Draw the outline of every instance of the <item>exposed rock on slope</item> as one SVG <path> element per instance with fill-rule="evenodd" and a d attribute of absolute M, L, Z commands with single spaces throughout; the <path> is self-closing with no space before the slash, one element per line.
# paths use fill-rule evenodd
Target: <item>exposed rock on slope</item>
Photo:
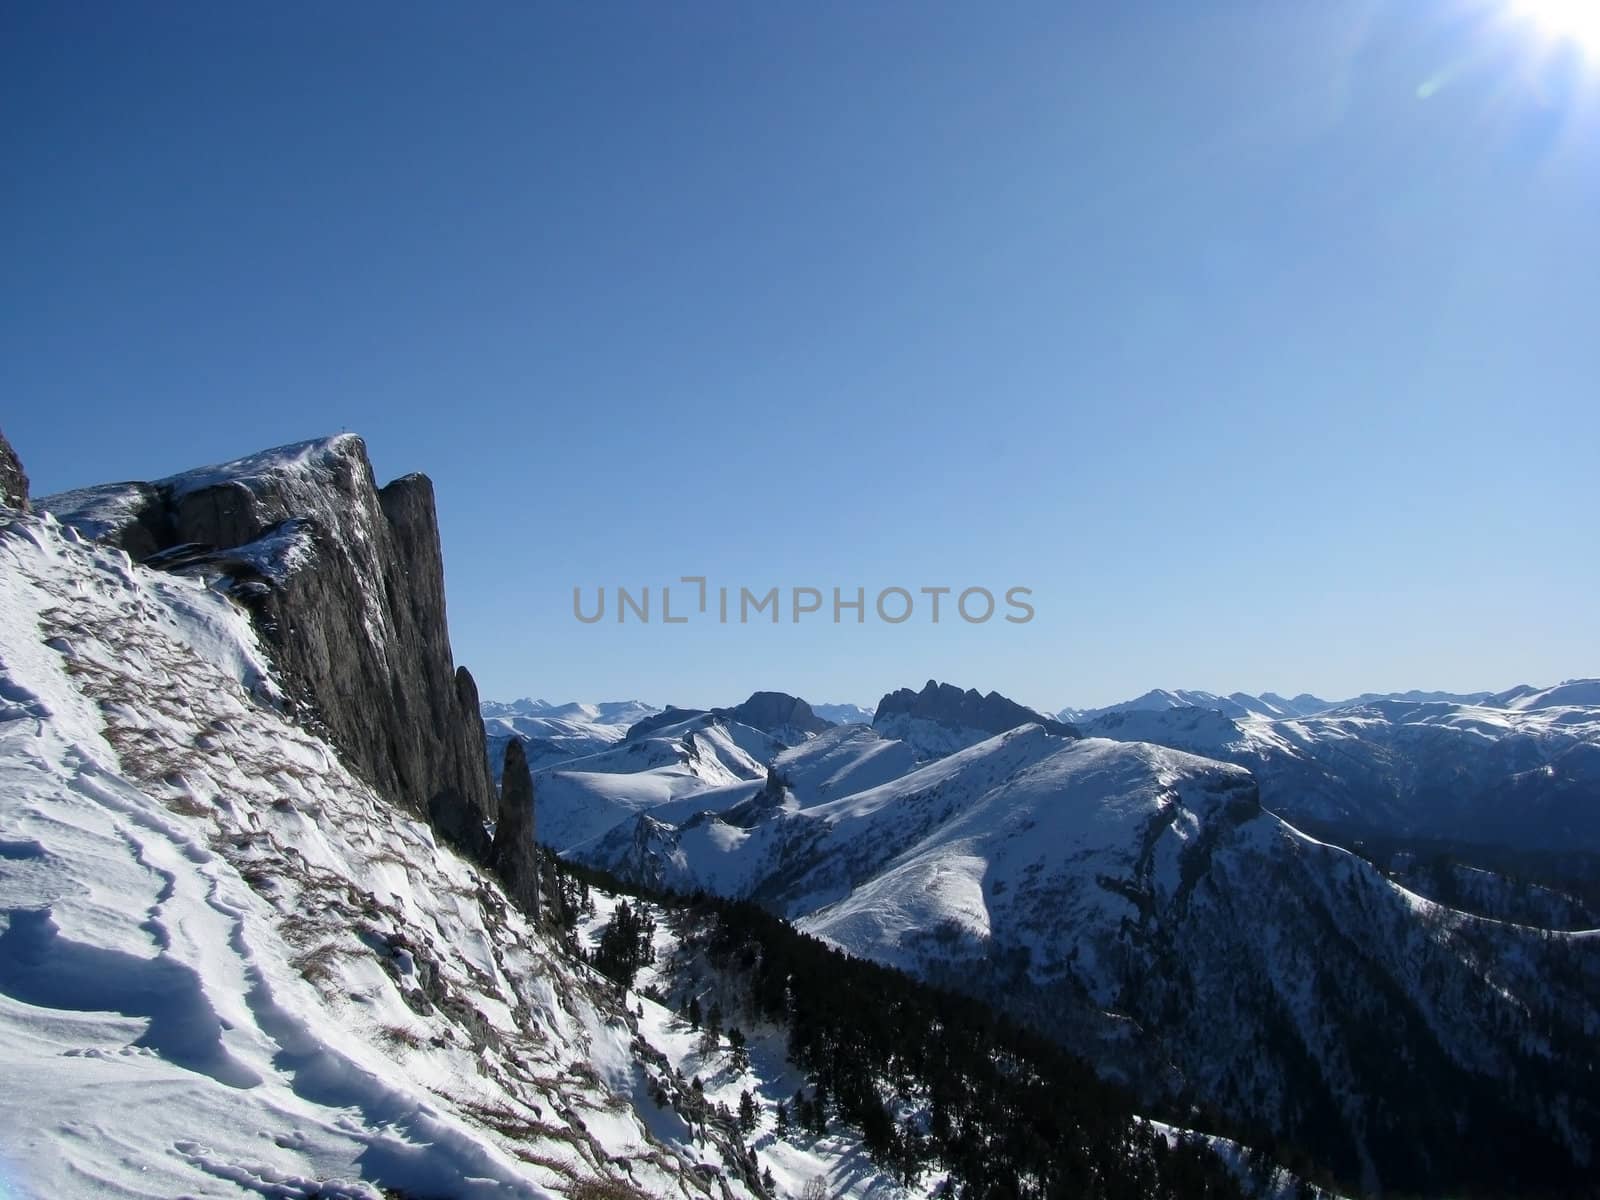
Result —
<path fill-rule="evenodd" d="M 645 1099 L 689 1090 L 664 1053 L 641 1037 L 641 1024 L 691 1040 L 686 1024 L 643 997 L 628 1006 L 507 898 L 490 874 L 441 846 L 429 827 L 398 809 L 351 772 L 340 753 L 273 703 L 280 691 L 251 620 L 199 580 L 146 569 L 41 515 L 0 517 L 0 1080 L 0 1193 L 77 1200 L 122 1196 L 261 1196 L 364 1200 L 403 1196 L 487 1200 L 660 1196 L 665 1200 L 767 1200 L 751 1182 L 753 1157 L 732 1121 Z M 858 1174 L 857 1197 L 877 1178 Z"/>
<path fill-rule="evenodd" d="M 727 714 L 735 720 L 755 728 L 774 733 L 793 731 L 802 734 L 820 733 L 832 727 L 832 723 L 815 715 L 810 705 L 802 699 L 781 692 L 759 691 Z"/>
<path fill-rule="evenodd" d="M 500 813 L 490 855 L 490 864 L 500 876 L 508 894 L 528 912 L 536 912 L 538 907 L 538 862 L 535 835 L 535 801 L 532 780 L 520 740 L 512 739 L 507 746 L 503 771 Z"/>
<path fill-rule="evenodd" d="M 121 547 L 134 557 L 184 573 L 219 577 L 248 607 L 292 693 L 356 768 L 384 794 L 416 814 L 448 815 L 462 829 L 497 811 L 474 684 L 468 672 L 454 667 L 447 631 L 443 573 L 432 486 L 423 475 L 408 475 L 378 490 L 362 439 L 345 435 L 282 448 L 152 483 L 112 484 L 46 498 L 40 505 L 83 534 Z"/>
<path fill-rule="evenodd" d="M 0 432 L 0 505 L 27 511 L 29 505 L 29 483 L 16 454 L 4 435 Z"/>
<path fill-rule="evenodd" d="M 786 744 L 793 745 L 833 727 L 833 722 L 819 718 L 805 700 L 782 692 L 759 691 L 737 706 L 715 708 L 708 710 L 682 708 L 671 706 L 639 721 L 628 730 L 627 739 L 637 739 L 698 716 L 707 715 L 736 722 L 775 736 Z"/>
<path fill-rule="evenodd" d="M 1036 724 L 1052 735 L 1078 737 L 1078 730 L 1071 725 L 1044 715 L 992 691 L 987 695 L 930 680 L 919 693 L 905 687 L 882 697 L 872 723 L 881 734 L 907 742 L 925 759 L 948 754 L 1024 724 Z"/>

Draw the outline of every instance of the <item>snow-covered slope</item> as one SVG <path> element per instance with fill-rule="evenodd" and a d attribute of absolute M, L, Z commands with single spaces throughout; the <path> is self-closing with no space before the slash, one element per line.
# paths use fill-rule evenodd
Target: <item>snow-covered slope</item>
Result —
<path fill-rule="evenodd" d="M 1084 956 L 1078 974 L 1103 1007 L 1115 1002 L 1115 982 L 1090 965 L 1105 954 L 1121 919 L 1139 911 L 1129 888 L 1176 894 L 1181 884 L 1184 852 L 1224 821 L 1255 815 L 1255 790 L 1245 772 L 1166 749 L 1093 740 L 1063 743 L 1027 726 L 888 785 L 816 811 L 832 828 L 809 866 L 776 891 L 791 908 L 810 913 L 800 927 L 877 959 L 927 974 L 930 959 L 983 959 L 997 940 L 1007 953 L 1020 951 L 1034 980 L 1057 978 L 1074 948 Z M 825 903 L 840 886 L 857 885 L 836 903 Z M 1106 887 L 1104 880 L 1127 881 L 1127 887 Z"/>
<path fill-rule="evenodd" d="M 1304 692 L 1290 699 L 1272 692 L 1255 695 L 1239 692 L 1222 695 L 1202 690 L 1180 689 L 1154 689 L 1134 699 L 1098 708 L 1064 708 L 1057 714 L 1062 721 L 1087 722 L 1112 714 L 1150 711 L 1159 712 L 1174 708 L 1197 707 L 1217 711 L 1230 718 L 1263 717 L 1273 719 L 1309 716 L 1335 709 L 1358 706 L 1380 701 L 1402 701 L 1412 703 L 1492 703 L 1487 692 L 1465 693 L 1413 690 L 1405 692 L 1367 693 L 1346 700 L 1329 701 Z"/>
<path fill-rule="evenodd" d="M 905 775 L 917 766 L 917 756 L 911 746 L 883 735 L 869 726 L 848 724 L 826 732 L 801 745 L 785 751 L 772 764 L 801 806 L 808 807 L 874 787 Z"/>
<path fill-rule="evenodd" d="M 506 901 L 497 884 L 348 771 L 330 745 L 291 721 L 279 707 L 282 692 L 246 614 L 203 581 L 145 570 L 120 551 L 87 544 L 49 517 L 0 516 L 0 1077 L 7 1194 L 60 1198 L 121 1196 L 540 1197 L 592 1183 L 709 1200 L 753 1194 L 740 1172 L 743 1150 L 718 1133 L 703 1142 L 635 1104 L 655 1070 L 629 1016 Z"/>
<path fill-rule="evenodd" d="M 1186 707 L 1108 713 L 1085 723 L 1085 732 L 1124 741 L 1150 741 L 1243 765 L 1256 773 L 1265 806 L 1292 820 L 1316 822 L 1321 826 L 1538 849 L 1600 851 L 1600 706 L 1587 705 L 1596 685 L 1580 681 L 1539 692 L 1520 692 L 1501 705 L 1379 700 L 1314 716 L 1276 720 L 1229 717 L 1212 708 Z"/>
<path fill-rule="evenodd" d="M 511 736 L 522 738 L 531 769 L 536 770 L 604 750 L 623 739 L 632 725 L 662 710 L 639 701 L 552 704 L 544 701 L 524 699 L 507 703 L 487 701 L 481 705 L 491 758 L 497 778 L 504 758 L 504 746 Z"/>
<path fill-rule="evenodd" d="M 708 808 L 733 803 L 754 791 L 766 775 L 767 767 L 787 746 L 763 731 L 709 713 L 697 715 L 620 740 L 604 751 L 567 761 L 535 774 L 541 840 L 563 852 L 587 843 L 634 814 L 686 797 L 703 794 Z"/>
<path fill-rule="evenodd" d="M 676 822 L 647 813 L 579 851 L 589 861 L 659 886 L 701 887 L 758 900 L 855 954 L 889 963 L 1004 1007 L 1167 1103 L 1186 1096 L 1314 1148 L 1350 1181 L 1423 1190 L 1467 1167 L 1442 1157 L 1462 1129 L 1472 1129 L 1481 1154 L 1503 1153 L 1506 1120 L 1530 1123 L 1520 1136 L 1555 1163 L 1589 1162 L 1597 1097 L 1586 1061 L 1555 1049 L 1600 1029 L 1592 988 L 1600 982 L 1600 935 L 1535 929 L 1464 915 L 1406 891 L 1360 858 L 1310 838 L 1259 806 L 1256 785 L 1244 769 L 1151 744 L 1062 737 L 1025 725 L 875 786 L 814 805 L 788 791 Z"/>
<path fill-rule="evenodd" d="M 1576 679 L 1543 689 L 1535 689 L 1525 685 L 1486 699 L 1482 702 L 1485 707 L 1500 707 L 1516 711 L 1530 711 L 1559 708 L 1575 709 L 1600 708 L 1600 679 Z"/>

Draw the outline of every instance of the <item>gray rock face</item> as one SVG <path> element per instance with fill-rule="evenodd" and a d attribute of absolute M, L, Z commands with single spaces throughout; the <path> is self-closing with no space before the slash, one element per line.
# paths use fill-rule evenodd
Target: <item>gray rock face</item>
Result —
<path fill-rule="evenodd" d="M 1079 737 L 1078 730 L 1072 725 L 1043 715 L 994 692 L 984 696 L 972 688 L 964 691 L 952 685 L 929 680 L 920 692 L 905 687 L 887 695 L 880 701 L 873 724 L 892 716 L 901 715 L 928 721 L 954 728 L 1000 733 L 1024 724 L 1040 724 L 1047 732 L 1060 736 Z"/>
<path fill-rule="evenodd" d="M 797 737 L 820 732 L 833 727 L 834 723 L 817 716 L 806 701 L 786 693 L 767 691 L 757 691 L 741 704 L 731 707 L 717 707 L 709 710 L 680 708 L 672 706 L 639 721 L 629 728 L 626 738 L 635 739 L 697 716 L 709 715 L 734 721 L 777 736 L 792 735 Z"/>
<path fill-rule="evenodd" d="M 624 740 L 637 740 L 664 728 L 684 722 L 698 716 L 707 715 L 709 710 L 690 708 L 684 708 L 670 705 L 661 711 L 644 718 L 629 727 Z"/>
<path fill-rule="evenodd" d="M 152 483 L 114 484 L 50 498 L 40 503 L 66 523 L 158 566 L 216 578 L 250 609 L 304 720 L 327 734 L 353 767 L 395 803 L 429 819 L 462 848 L 484 850 L 482 824 L 497 811 L 475 684 L 453 661 L 447 630 L 443 572 L 432 485 L 424 475 L 408 475 L 378 490 L 362 439 L 343 435 L 284 448 Z"/>
<path fill-rule="evenodd" d="M 513 737 L 507 744 L 500 797 L 500 815 L 489 857 L 490 866 L 498 873 L 509 896 L 527 912 L 536 914 L 538 907 L 538 861 L 535 834 L 535 802 L 532 779 L 521 741 Z"/>
<path fill-rule="evenodd" d="M 18 458 L 7 439 L 0 432 L 0 505 L 27 511 L 29 507 L 29 483 Z"/>
<path fill-rule="evenodd" d="M 769 732 L 780 730 L 794 730 L 805 733 L 819 733 L 832 727 L 833 723 L 816 716 L 808 703 L 801 699 L 781 692 L 757 691 L 743 703 L 729 711 L 729 715 L 741 723 Z"/>

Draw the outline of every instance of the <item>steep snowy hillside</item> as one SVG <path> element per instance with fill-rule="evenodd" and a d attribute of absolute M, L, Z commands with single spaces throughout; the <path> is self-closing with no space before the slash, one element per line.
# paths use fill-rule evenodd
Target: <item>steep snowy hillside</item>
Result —
<path fill-rule="evenodd" d="M 770 764 L 786 747 L 782 741 L 763 731 L 709 713 L 685 717 L 669 725 L 638 726 L 612 748 L 537 772 L 541 840 L 563 852 L 585 844 L 632 815 L 688 796 L 702 796 L 705 807 L 720 807 L 746 797 L 760 785 Z"/>
<path fill-rule="evenodd" d="M 1259 807 L 1256 785 L 1243 769 L 1149 744 L 1070 739 L 1025 725 L 880 784 L 821 804 L 804 804 L 781 780 L 739 805 L 671 820 L 661 810 L 639 816 L 579 851 L 580 858 L 653 885 L 753 898 L 855 954 L 898 966 L 1003 1007 L 1128 1080 L 1154 1103 L 1199 1102 L 1312 1150 L 1354 1185 L 1427 1191 L 1495 1177 L 1501 1187 L 1567 1180 L 1591 1163 L 1600 1099 L 1585 1041 L 1600 1029 L 1600 934 L 1556 932 L 1477 918 L 1422 900 L 1348 852 L 1311 839 Z M 1461 1129 L 1473 1130 L 1471 1152 L 1452 1151 Z"/>
<path fill-rule="evenodd" d="M 703 1140 L 634 1102 L 656 1085 L 655 1053 L 585 968 L 574 968 L 484 872 L 438 844 L 433 832 L 348 771 L 334 747 L 289 719 L 281 686 L 246 613 L 216 587 L 132 565 L 124 552 L 86 544 L 51 516 L 0 516 L 0 1051 L 6 1085 L 0 1096 L 9 1192 L 31 1197 L 180 1196 L 543 1196 L 593 1185 L 712 1200 L 761 1192 L 739 1138 L 714 1127 Z"/>
<path fill-rule="evenodd" d="M 778 756 L 772 765 L 802 807 L 809 807 L 886 783 L 907 774 L 917 766 L 917 755 L 909 744 L 884 736 L 869 726 L 849 724 L 827 732 Z"/>
<path fill-rule="evenodd" d="M 665 1052 L 680 1097 L 739 1124 L 779 1195 L 842 1194 L 867 1184 L 872 1192 L 891 1191 L 886 1176 L 915 1192 L 935 1195 L 1053 1195 L 1151 1200 L 1166 1196 L 1255 1197 L 1259 1200 L 1319 1200 L 1328 1194 L 1277 1165 L 1268 1153 L 1138 1116 L 1126 1093 L 1096 1078 L 1089 1066 L 966 999 L 915 984 L 910 978 L 840 954 L 751 905 L 725 902 L 706 895 L 656 904 L 580 886 L 564 871 L 559 890 L 580 938 L 597 965 L 639 989 L 640 1031 Z"/>
<path fill-rule="evenodd" d="M 531 767 L 536 770 L 602 751 L 623 739 L 632 725 L 662 710 L 638 701 L 605 702 L 593 705 L 574 702 L 560 705 L 525 699 L 508 703 L 485 702 L 480 706 L 488 739 L 490 759 L 498 779 L 507 741 L 514 735 L 522 740 Z"/>
<path fill-rule="evenodd" d="M 443 564 L 431 481 L 411 474 L 378 488 L 361 438 L 346 434 L 273 449 L 150 483 L 111 484 L 41 499 L 36 503 L 82 533 L 172 572 L 213 579 L 250 612 L 301 718 L 322 728 L 363 778 L 416 815 L 471 809 L 475 820 L 493 817 L 496 792 L 488 770 L 475 681 L 453 662 L 446 618 Z"/>
<path fill-rule="evenodd" d="M 1085 723 L 1087 733 L 1124 741 L 1149 741 L 1247 766 L 1260 781 L 1263 804 L 1287 818 L 1356 833 L 1378 831 L 1533 849 L 1600 851 L 1600 707 L 1587 705 L 1595 686 L 1581 681 L 1545 691 L 1520 693 L 1503 705 L 1379 700 L 1314 716 L 1281 720 L 1235 719 L 1209 708 L 1187 707 L 1109 713 Z"/>

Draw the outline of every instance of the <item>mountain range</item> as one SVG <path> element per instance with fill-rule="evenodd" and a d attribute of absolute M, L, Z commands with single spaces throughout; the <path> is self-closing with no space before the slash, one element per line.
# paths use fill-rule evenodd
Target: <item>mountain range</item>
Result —
<path fill-rule="evenodd" d="M 1217 711 L 1234 718 L 1260 717 L 1273 718 L 1305 717 L 1343 708 L 1364 706 L 1379 701 L 1469 704 L 1496 700 L 1491 692 L 1457 693 L 1417 690 L 1383 693 L 1366 693 L 1348 700 L 1328 701 L 1304 692 L 1290 699 L 1271 692 L 1255 695 L 1239 692 L 1222 695 L 1205 691 L 1154 689 L 1133 699 L 1099 708 L 1063 708 L 1057 715 L 1059 719 L 1070 722 L 1087 721 L 1114 713 L 1137 711 L 1162 711 L 1175 708 L 1194 707 Z M 1525 686 L 1503 694 L 1502 698 L 1533 689 Z"/>
<path fill-rule="evenodd" d="M 1600 828 L 1595 821 L 1600 688 L 1593 680 L 1464 696 L 1365 696 L 1341 703 L 1172 691 L 1107 709 L 1048 716 L 998 694 L 936 681 L 887 693 L 871 714 L 768 690 L 713 708 L 485 702 L 450 648 L 432 484 L 416 474 L 379 487 L 361 439 L 343 434 L 165 478 L 31 500 L 20 462 L 0 438 L 0 1117 L 11 1190 L 48 1196 L 149 1195 L 754 1200 L 800 1195 L 1261 1196 L 1388 1194 L 1572 1195 L 1593 1182 L 1600 1101 L 1593 1047 L 1600 1030 Z"/>
<path fill-rule="evenodd" d="M 1301 717 L 1237 716 L 1193 704 L 1119 706 L 1070 726 L 1003 698 L 932 682 L 886 695 L 872 723 L 801 734 L 740 723 L 740 707 L 652 718 L 632 748 L 548 767 L 535 779 L 547 832 L 558 851 L 646 888 L 747 897 L 846 950 L 978 997 L 1053 1035 L 1155 1104 L 1194 1103 L 1314 1149 L 1352 1186 L 1429 1192 L 1504 1169 L 1505 1129 L 1539 1151 L 1518 1160 L 1528 1180 L 1553 1162 L 1588 1162 L 1590 1144 L 1571 1114 L 1597 1111 L 1585 1054 L 1554 1051 L 1579 1045 L 1600 1020 L 1589 990 L 1599 966 L 1594 899 L 1467 863 L 1353 854 L 1361 831 L 1590 853 L 1588 882 L 1600 857 L 1591 757 L 1600 747 L 1600 713 L 1592 680 L 1450 700 L 1375 698 Z M 1342 831 L 1337 839 L 1307 833 L 1302 817 Z M 1453 1151 L 1464 1128 L 1485 1158 Z"/>

